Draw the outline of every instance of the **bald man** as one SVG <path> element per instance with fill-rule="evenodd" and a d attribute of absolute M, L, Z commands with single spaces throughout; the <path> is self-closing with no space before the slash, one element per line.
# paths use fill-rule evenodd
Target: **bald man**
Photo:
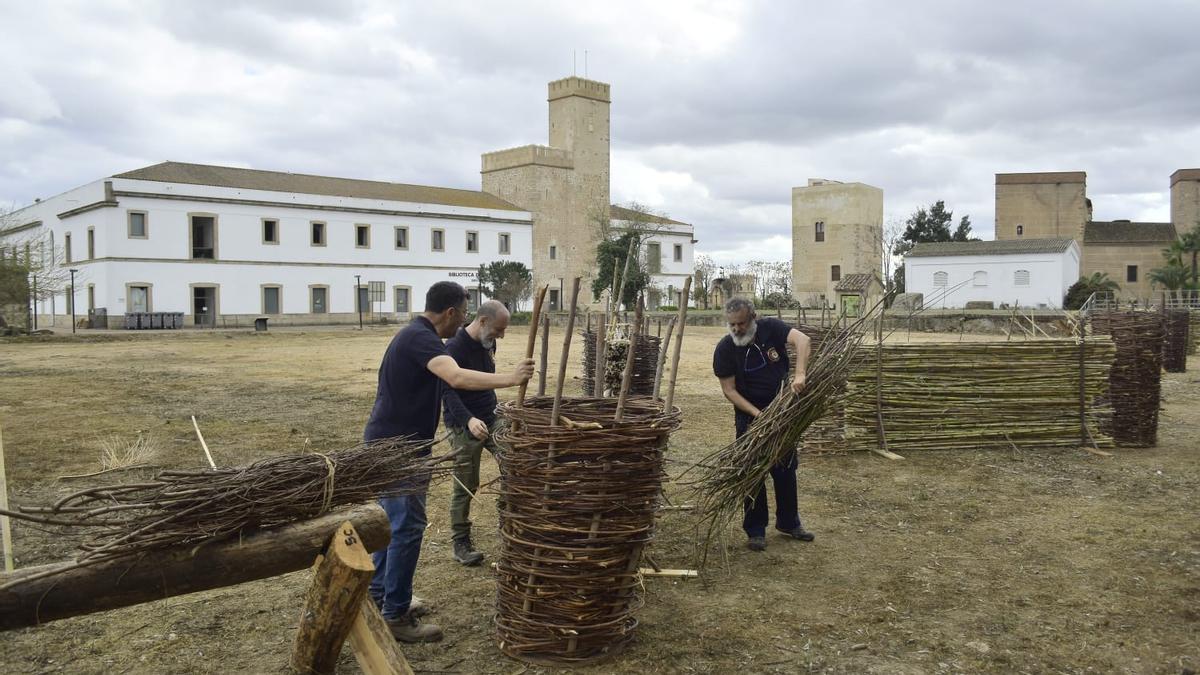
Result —
<path fill-rule="evenodd" d="M 478 565 L 484 558 L 483 552 L 475 550 L 471 536 L 470 507 L 473 493 L 478 489 L 481 457 L 484 447 L 495 456 L 497 450 L 493 436 L 495 430 L 497 399 L 494 390 L 463 390 L 444 387 L 443 392 L 443 418 L 449 431 L 452 448 L 456 453 L 450 510 L 453 559 L 465 566 Z M 446 352 L 454 358 L 460 368 L 490 373 L 495 373 L 496 340 L 503 338 L 510 319 L 509 310 L 499 301 L 489 300 L 482 303 L 474 320 L 446 343 Z"/>

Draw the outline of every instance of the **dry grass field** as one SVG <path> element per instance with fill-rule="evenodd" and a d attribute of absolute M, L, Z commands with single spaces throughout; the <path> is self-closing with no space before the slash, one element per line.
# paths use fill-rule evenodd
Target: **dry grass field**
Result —
<path fill-rule="evenodd" d="M 1200 374 L 1166 375 L 1160 447 L 1101 457 L 1084 452 L 1024 448 L 1001 452 L 912 453 L 901 463 L 866 454 L 805 456 L 800 469 L 801 515 L 818 539 L 809 545 L 769 535 L 766 553 L 751 553 L 734 529 L 703 582 L 647 578 L 637 640 L 620 658 L 586 672 L 1081 673 L 1183 673 L 1200 668 Z M 241 464 L 272 454 L 338 449 L 357 442 L 372 402 L 378 362 L 394 328 L 221 333 L 185 332 L 0 343 L 0 411 L 12 501 L 41 504 L 81 484 L 55 477 L 98 470 L 106 442 L 148 436 L 159 446 L 158 465 L 197 467 L 205 461 L 188 419 L 196 414 L 219 464 Z M 283 673 L 308 573 L 301 573 L 0 634 L 0 663 L 8 673 Z M 441 483 L 429 495 L 430 525 L 417 578 L 418 593 L 437 602 L 446 641 L 404 649 L 417 673 L 544 673 L 506 658 L 496 648 L 490 620 L 494 590 L 489 567 L 463 568 L 450 559 L 447 515 L 449 484 Z M 711 374 L 711 350 L 722 330 L 689 327 L 677 398 L 686 418 L 670 449 L 672 475 L 733 437 L 732 413 Z M 692 565 L 693 513 L 665 512 L 651 554 L 664 568 Z M 75 542 L 15 523 L 15 548 L 21 567 L 69 558 Z M 492 558 L 496 547 L 494 497 L 482 494 L 474 509 L 478 544 Z M 500 347 L 501 368 L 515 360 L 527 333 L 514 328 Z M 343 652 L 341 672 L 359 672 L 348 650 Z M 484 459 L 484 481 L 497 475 L 493 461 Z M 683 488 L 671 483 L 665 490 L 680 504 Z"/>

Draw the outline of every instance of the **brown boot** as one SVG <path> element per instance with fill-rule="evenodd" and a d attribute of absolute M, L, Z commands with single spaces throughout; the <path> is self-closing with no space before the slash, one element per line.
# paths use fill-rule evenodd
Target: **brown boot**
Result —
<path fill-rule="evenodd" d="M 404 616 L 386 621 L 393 636 L 397 641 L 407 643 L 417 643 L 436 642 L 443 639 L 443 630 L 433 623 L 422 623 L 410 612 Z"/>

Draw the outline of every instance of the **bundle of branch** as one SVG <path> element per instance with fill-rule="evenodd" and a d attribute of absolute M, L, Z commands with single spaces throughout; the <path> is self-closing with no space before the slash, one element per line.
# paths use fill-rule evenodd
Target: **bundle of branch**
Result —
<path fill-rule="evenodd" d="M 663 411 L 661 403 L 649 398 L 629 398 L 617 422 L 618 399 L 561 399 L 559 424 L 552 424 L 553 398 L 539 397 L 500 405 L 500 413 L 512 423 L 498 435 L 501 478 L 498 501 L 501 545 L 497 568 L 497 630 L 501 650 L 512 657 L 536 663 L 583 664 L 611 656 L 632 639 L 637 622 L 632 613 L 640 606 L 638 569 L 642 549 L 652 537 L 663 472 L 663 451 L 670 433 L 680 425 L 680 410 Z"/>
<path fill-rule="evenodd" d="M 852 393 L 846 405 L 846 442 L 851 449 L 868 450 L 882 446 L 879 434 L 884 433 L 887 448 L 894 451 L 1034 447 L 1077 447 L 1091 440 L 1106 447 L 1113 443 L 1101 430 L 1107 427 L 1111 409 L 1107 403 L 1108 375 L 1116 351 L 1110 339 L 1102 338 L 1085 340 L 1081 373 L 1080 343 L 1073 339 L 1049 339 L 1024 342 L 885 344 L 877 352 L 880 363 L 871 357 L 848 380 Z M 1092 439 L 1081 438 L 1081 411 Z M 1083 401 L 1080 389 L 1080 376 L 1084 379 Z"/>
<path fill-rule="evenodd" d="M 827 413 L 813 423 L 803 437 L 802 444 L 803 452 L 808 455 L 816 455 L 839 454 L 847 451 L 844 434 L 845 426 L 845 410 L 840 397 L 836 396 L 832 399 Z M 798 322 L 792 325 L 811 339 L 811 350 L 816 351 L 833 328 L 817 326 Z M 789 343 L 788 351 L 789 363 L 794 367 L 796 360 L 796 354 Z"/>
<path fill-rule="evenodd" d="M 1091 316 L 1091 329 L 1096 334 L 1110 335 L 1116 347 L 1116 356 L 1109 378 L 1109 394 L 1113 410 L 1110 433 L 1118 445 L 1130 447 L 1151 447 L 1155 445 L 1161 393 L 1161 368 L 1165 329 L 1163 316 L 1152 312 L 1104 312 Z"/>
<path fill-rule="evenodd" d="M 149 550 L 210 542 L 244 533 L 317 517 L 335 508 L 383 497 L 424 492 L 431 477 L 451 472 L 453 455 L 432 457 L 430 451 L 434 441 L 418 442 L 395 438 L 366 443 L 328 454 L 283 455 L 262 460 L 245 467 L 163 471 L 147 482 L 101 486 L 78 491 L 47 507 L 22 507 L 16 517 L 44 524 L 86 528 L 90 535 L 80 546 L 79 562 L 89 562 L 137 554 Z"/>
<path fill-rule="evenodd" d="M 640 334 L 637 340 L 633 377 L 630 388 L 630 394 L 636 396 L 652 396 L 656 370 L 662 344 L 662 338 L 652 335 Z M 617 331 L 618 337 L 610 337 L 607 341 L 604 383 L 606 392 L 617 392 L 620 388 L 629 342 L 628 338 Z M 591 396 L 594 391 L 596 355 L 596 337 L 593 330 L 581 331 L 584 342 L 582 388 L 585 396 Z"/>
<path fill-rule="evenodd" d="M 864 317 L 844 327 L 835 327 L 826 332 L 822 341 L 811 350 L 806 373 L 806 386 L 799 395 L 790 390 L 790 381 L 784 383 L 779 393 L 741 437 L 718 451 L 707 456 L 685 471 L 679 482 L 688 486 L 700 512 L 698 544 L 701 552 L 699 564 L 704 565 L 711 544 L 743 510 L 744 499 L 754 496 L 772 467 L 797 449 L 802 437 L 810 426 L 836 408 L 850 392 L 845 385 L 847 378 L 861 364 Z"/>
<path fill-rule="evenodd" d="M 1190 319 L 1188 309 L 1169 309 L 1164 312 L 1166 332 L 1163 350 L 1163 369 L 1169 373 L 1181 373 L 1186 371 L 1187 345 Z"/>

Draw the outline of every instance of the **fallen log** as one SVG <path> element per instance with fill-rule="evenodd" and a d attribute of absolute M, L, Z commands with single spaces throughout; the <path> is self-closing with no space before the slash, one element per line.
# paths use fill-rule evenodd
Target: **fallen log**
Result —
<path fill-rule="evenodd" d="M 0 630 L 9 630 L 215 588 L 225 587 L 309 568 L 326 547 L 331 535 L 345 521 L 352 522 L 368 552 L 384 547 L 391 536 L 386 513 L 378 506 L 371 503 L 274 529 L 248 534 L 241 538 L 192 547 L 161 550 L 82 566 L 71 562 L 24 568 L 0 577 Z"/>

